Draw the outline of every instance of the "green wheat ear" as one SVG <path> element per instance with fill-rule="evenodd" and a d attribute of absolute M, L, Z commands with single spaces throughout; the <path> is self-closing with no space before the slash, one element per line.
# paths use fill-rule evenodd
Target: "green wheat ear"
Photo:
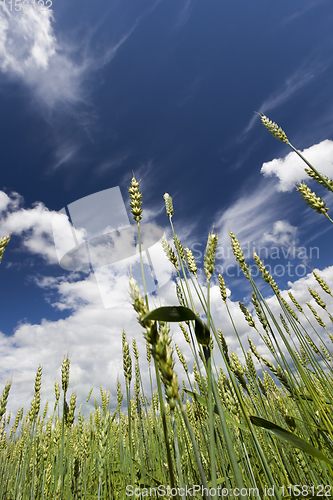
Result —
<path fill-rule="evenodd" d="M 271 121 L 268 117 L 261 113 L 256 113 L 261 117 L 261 121 L 265 128 L 267 128 L 275 138 L 283 142 L 288 143 L 289 143 L 289 141 L 286 134 L 285 133 L 276 123 Z"/>
<path fill-rule="evenodd" d="M 0 263 L 1 263 L 4 251 L 7 245 L 10 240 L 11 235 L 9 233 L 8 235 L 0 239 Z"/>
<path fill-rule="evenodd" d="M 332 223 L 332 221 L 327 213 L 328 209 L 325 202 L 321 197 L 317 196 L 315 192 L 311 191 L 309 187 L 304 183 L 300 183 L 296 188 L 298 192 L 299 192 L 306 203 L 309 206 L 319 214 L 324 214 Z"/>

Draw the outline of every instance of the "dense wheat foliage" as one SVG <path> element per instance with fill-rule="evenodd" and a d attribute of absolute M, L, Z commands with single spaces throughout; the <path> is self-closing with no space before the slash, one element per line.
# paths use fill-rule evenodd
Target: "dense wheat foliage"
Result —
<path fill-rule="evenodd" d="M 166 209 L 173 233 L 173 246 L 165 240 L 163 246 L 178 275 L 176 287 L 179 305 L 149 310 L 148 301 L 133 278 L 130 282 L 130 296 L 147 344 L 147 359 L 140 359 L 135 339 L 130 346 L 124 331 L 122 337 L 125 387 L 117 386 L 117 407 L 109 407 L 110 392 L 101 388 L 102 407 L 98 407 L 85 419 L 81 408 L 76 413 L 76 395 L 67 396 L 70 385 L 70 361 L 66 356 L 61 367 L 61 384 L 55 383 L 55 401 L 50 417 L 47 405 L 42 412 L 40 405 L 42 366 L 37 368 L 34 397 L 28 411 L 19 410 L 15 419 L 5 413 L 11 383 L 4 388 L 0 406 L 0 498 L 4 500 L 37 499 L 59 499 L 190 498 L 287 498 L 317 498 L 331 495 L 333 480 L 333 339 L 318 311 L 320 307 L 333 322 L 323 297 L 332 294 L 328 284 L 315 272 L 315 278 L 322 290 L 321 294 L 310 288 L 308 296 L 316 301 L 317 309 L 309 304 L 309 315 L 290 292 L 288 302 L 283 298 L 277 285 L 256 254 L 254 259 L 262 278 L 270 285 L 280 306 L 280 315 L 274 316 L 253 279 L 236 236 L 230 233 L 234 255 L 252 290 L 253 316 L 244 304 L 239 304 L 248 324 L 267 347 L 267 356 L 261 355 L 250 337 L 246 345 L 241 344 L 243 360 L 228 348 L 228 342 L 210 314 L 210 286 L 214 271 L 218 235 L 209 233 L 203 266 L 207 282 L 201 284 L 197 277 L 197 265 L 191 251 L 182 245 L 173 227 L 174 210 L 171 196 L 164 194 Z M 133 177 L 130 192 L 131 208 L 140 239 L 141 202 L 140 183 Z M 180 347 L 172 343 L 170 323 L 192 348 L 193 378 Z M 310 207 L 327 216 L 327 210 L 315 194 L 302 187 L 301 193 Z M 291 145 L 281 128 L 263 116 L 263 123 L 279 139 Z M 144 394 L 141 372 L 148 370 L 152 387 L 156 381 L 157 389 L 153 394 Z M 310 166 L 312 177 L 332 191 L 332 182 Z M 229 312 L 226 287 L 223 276 L 218 275 L 222 302 Z M 175 362 L 183 366 L 184 380 L 180 381 L 175 370 Z M 7 237 L 0 241 L 0 260 L 8 241 Z M 199 297 L 202 309 L 199 316 L 193 304 Z M 223 369 L 215 364 L 216 355 L 223 360 Z M 309 320 L 305 330 L 301 317 Z M 241 341 L 235 325 L 235 335 Z"/>

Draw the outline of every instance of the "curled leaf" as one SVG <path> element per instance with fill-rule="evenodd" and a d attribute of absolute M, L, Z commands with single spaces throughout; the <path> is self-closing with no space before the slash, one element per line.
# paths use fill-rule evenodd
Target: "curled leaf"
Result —
<path fill-rule="evenodd" d="M 198 343 L 204 346 L 209 346 L 210 338 L 211 336 L 210 331 L 206 324 L 190 309 L 184 306 L 164 306 L 156 309 L 147 314 L 143 319 L 146 320 L 154 320 L 166 322 L 179 322 L 193 320 L 195 321 L 195 332 Z"/>

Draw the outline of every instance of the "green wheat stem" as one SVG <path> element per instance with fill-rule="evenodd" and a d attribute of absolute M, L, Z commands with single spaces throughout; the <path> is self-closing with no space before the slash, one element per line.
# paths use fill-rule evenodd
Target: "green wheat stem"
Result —
<path fill-rule="evenodd" d="M 157 384 L 159 398 L 161 414 L 163 429 L 166 449 L 167 455 L 168 467 L 169 467 L 171 487 L 175 489 L 175 479 L 173 469 L 173 464 L 170 450 L 168 432 L 166 418 L 164 403 L 164 400 L 162 395 L 162 391 L 160 378 L 157 361 L 154 359 L 155 372 Z"/>
<path fill-rule="evenodd" d="M 329 190 L 333 192 L 333 188 L 327 181 L 323 176 L 323 175 L 318 172 L 313 166 L 288 140 L 287 144 L 306 164 L 310 167 L 321 180 Z"/>
<path fill-rule="evenodd" d="M 144 292 L 145 296 L 145 300 L 147 308 L 149 309 L 148 298 L 146 286 L 144 268 L 142 254 L 141 236 L 140 229 L 140 222 L 138 221 L 137 220 L 138 239 L 139 247 L 140 261 L 141 269 L 143 284 Z"/>

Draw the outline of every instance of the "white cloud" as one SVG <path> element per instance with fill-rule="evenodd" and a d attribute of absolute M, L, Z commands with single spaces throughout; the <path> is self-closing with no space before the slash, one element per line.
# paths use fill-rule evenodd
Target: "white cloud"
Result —
<path fill-rule="evenodd" d="M 121 343 L 121 334 L 124 329 L 129 341 L 135 336 L 139 349 L 141 369 L 145 391 L 149 394 L 150 390 L 149 378 L 147 374 L 146 349 L 141 327 L 137 323 L 136 316 L 130 304 L 107 311 L 78 302 L 82 295 L 81 282 L 66 282 L 60 279 L 45 278 L 42 284 L 46 290 L 55 286 L 61 290 L 63 302 L 70 306 L 72 300 L 76 301 L 75 309 L 69 317 L 56 321 L 42 320 L 40 324 L 21 324 L 10 338 L 0 333 L 0 353 L 2 361 L 0 369 L 0 388 L 11 378 L 12 384 L 7 408 L 15 414 L 18 408 L 23 405 L 26 412 L 33 397 L 34 377 L 39 364 L 43 366 L 42 387 L 42 408 L 47 400 L 52 410 L 54 400 L 54 381 L 62 381 L 60 368 L 63 357 L 68 353 L 71 360 L 70 383 L 69 393 L 75 391 L 77 395 L 77 406 L 82 404 L 85 415 L 90 407 L 84 402 L 91 386 L 94 388 L 92 399 L 96 396 L 100 402 L 99 386 L 111 391 L 111 405 L 114 410 L 116 403 L 116 381 L 119 376 L 124 388 Z M 219 287 L 214 284 L 211 288 L 211 312 L 216 326 L 221 328 L 227 340 L 229 351 L 234 350 L 241 359 L 241 350 L 227 311 L 220 297 Z M 262 355 L 268 352 L 257 332 L 248 326 L 239 308 L 238 303 L 229 300 L 228 305 L 239 335 L 246 350 L 248 350 L 247 338 L 249 335 Z M 313 277 L 309 275 L 291 284 L 291 290 L 302 305 L 309 299 L 307 285 L 315 288 L 323 295 Z M 174 283 L 170 282 L 162 290 L 161 303 L 151 300 L 151 309 L 160 305 L 177 304 Z M 187 360 L 191 370 L 192 356 L 177 325 L 172 325 L 173 341 L 179 345 Z M 333 279 L 333 266 L 319 273 L 331 284 Z M 268 303 L 276 316 L 280 313 L 275 298 L 269 298 Z M 181 367 L 174 352 L 180 386 L 183 375 Z M 196 308 L 201 311 L 200 303 L 196 298 L 195 303 Z M 216 360 L 221 362 L 220 356 L 215 348 Z M 206 294 L 206 286 L 202 288 Z"/>
<path fill-rule="evenodd" d="M 286 157 L 272 160 L 263 164 L 261 171 L 265 177 L 269 177 L 276 175 L 280 181 L 277 188 L 280 191 L 291 191 L 297 183 L 297 181 L 310 180 L 303 168 L 309 168 L 300 157 L 295 152 L 291 152 Z M 327 139 L 318 144 L 312 146 L 302 151 L 303 156 L 321 173 L 324 175 L 332 177 L 333 165 L 333 141 Z"/>
<path fill-rule="evenodd" d="M 46 276 L 35 278 L 36 285 L 44 289 L 46 298 L 54 307 L 64 311 L 68 310 L 68 317 L 57 321 L 41 320 L 39 324 L 20 323 L 11 337 L 0 334 L 0 354 L 2 361 L 0 368 L 0 390 L 12 376 L 12 388 L 9 396 L 8 409 L 15 413 L 22 404 L 27 412 L 33 396 L 34 377 L 39 364 L 43 365 L 42 390 L 42 406 L 48 399 L 51 410 L 54 402 L 54 382 L 62 380 L 60 368 L 63 357 L 68 353 L 71 359 L 70 391 L 76 391 L 78 407 L 82 402 L 86 414 L 89 406 L 84 402 L 91 386 L 95 388 L 93 394 L 100 401 L 98 386 L 111 391 L 111 406 L 116 407 L 116 382 L 118 375 L 123 383 L 122 370 L 121 333 L 124 328 L 129 340 L 135 337 L 139 348 L 144 387 L 148 394 L 150 390 L 146 359 L 146 345 L 128 296 L 128 289 L 120 281 L 114 284 L 114 293 L 127 297 L 119 307 L 105 310 L 101 304 L 99 288 L 92 273 L 84 278 L 79 272 L 59 277 Z M 225 229 L 229 223 L 234 231 L 242 236 L 251 238 L 254 230 L 257 237 L 278 245 L 285 245 L 296 236 L 296 229 L 286 221 L 273 219 L 274 210 L 264 210 L 272 195 L 266 184 L 266 190 L 262 186 L 257 191 L 242 197 L 219 220 Z M 43 255 L 48 262 L 55 262 L 50 257 L 51 218 L 54 214 L 38 203 L 31 209 L 23 209 L 21 205 L 14 202 L 19 198 L 1 194 L 2 206 L 14 206 L 13 212 L 8 212 L 2 222 L 2 228 L 15 230 L 16 234 L 21 235 L 26 249 L 33 254 Z M 241 350 L 224 304 L 221 299 L 218 286 L 211 284 L 211 312 L 216 326 L 221 328 L 229 344 L 229 351 L 233 350 L 241 357 Z M 261 354 L 268 353 L 258 334 L 248 326 L 236 302 L 229 300 L 229 308 L 244 346 L 247 351 L 247 335 L 251 337 Z M 309 300 L 307 285 L 323 294 L 311 275 L 290 284 L 292 291 L 302 305 Z M 151 309 L 163 305 L 174 305 L 178 303 L 173 282 L 169 281 L 161 290 L 160 300 L 150 298 Z M 192 355 L 177 325 L 172 325 L 173 339 L 181 348 L 191 368 Z M 331 284 L 333 280 L 333 266 L 319 273 Z M 268 302 L 275 315 L 280 313 L 274 298 L 269 298 Z M 180 376 L 180 386 L 183 375 L 180 363 L 176 361 L 177 370 Z M 250 287 L 247 281 L 244 296 L 250 297 Z M 195 305 L 198 311 L 202 311 L 200 303 L 196 298 Z M 38 244 L 32 244 L 31 239 L 37 239 Z M 170 272 L 162 266 L 162 273 Z M 220 363 L 220 356 L 216 353 L 216 358 Z M 203 285 L 204 294 L 207 288 Z"/>
<path fill-rule="evenodd" d="M 26 209 L 22 208 L 23 198 L 14 193 L 9 197 L 0 190 L 0 200 L 4 200 L 6 204 L 7 213 L 3 213 L 0 222 L 0 234 L 7 234 L 9 233 L 22 236 L 22 247 L 26 250 L 42 257 L 49 263 L 58 263 L 52 233 L 52 219 L 55 213 L 47 209 L 42 203 L 38 202 L 30 209 Z"/>
<path fill-rule="evenodd" d="M 27 10 L 14 11 L 14 6 L 11 13 L 9 5 L 5 4 L 0 11 L 0 71 L 12 78 L 20 80 L 32 89 L 39 101 L 43 101 L 47 106 L 52 108 L 59 103 L 68 103 L 87 102 L 82 84 L 88 75 L 106 65 L 113 59 L 117 52 L 135 30 L 142 20 L 152 12 L 162 0 L 157 0 L 153 5 L 131 22 L 132 26 L 125 31 L 119 38 L 97 54 L 92 52 L 91 48 L 85 44 L 80 63 L 74 55 L 78 48 L 57 38 L 52 24 L 54 20 L 52 9 L 36 11 L 31 4 Z M 91 33 L 98 28 L 93 26 Z M 82 40 L 78 41 L 82 47 Z"/>
<path fill-rule="evenodd" d="M 5 192 L 1 191 L 0 192 L 0 213 L 4 211 L 10 211 L 14 210 L 19 206 L 22 201 L 22 197 L 17 193 L 16 192 L 12 192 L 10 198 Z"/>
<path fill-rule="evenodd" d="M 218 230 L 219 239 L 217 256 L 223 260 L 223 266 L 235 264 L 235 260 L 231 251 L 230 242 L 229 231 L 233 232 L 243 248 L 247 256 L 252 256 L 254 246 L 267 245 L 268 234 L 274 234 L 281 225 L 281 220 L 288 210 L 287 205 L 279 209 L 278 220 L 277 219 L 276 207 L 279 203 L 279 196 L 272 182 L 263 181 L 254 189 L 248 189 L 249 192 L 241 193 L 236 201 L 224 211 L 216 216 L 214 223 L 214 227 Z M 294 235 L 297 228 L 293 228 Z M 282 224 L 288 224 L 286 221 Z M 287 226 L 283 229 L 286 230 Z"/>
<path fill-rule="evenodd" d="M 82 94 L 80 88 L 82 77 L 87 68 L 85 63 L 79 65 L 73 61 L 68 47 L 61 46 L 57 40 L 52 26 L 53 14 L 51 10 L 40 11 L 30 8 L 25 11 L 10 12 L 7 5 L 5 11 L 1 10 L 0 15 L 0 67 L 1 71 L 10 77 L 21 80 L 36 91 L 37 97 L 52 107 L 56 102 L 63 101 L 72 103 L 82 99 Z"/>
<path fill-rule="evenodd" d="M 266 232 L 263 234 L 262 243 L 272 243 L 276 245 L 283 245 L 289 247 L 295 245 L 297 236 L 297 227 L 291 225 L 289 222 L 280 220 L 273 223 L 273 230 L 270 232 Z"/>

